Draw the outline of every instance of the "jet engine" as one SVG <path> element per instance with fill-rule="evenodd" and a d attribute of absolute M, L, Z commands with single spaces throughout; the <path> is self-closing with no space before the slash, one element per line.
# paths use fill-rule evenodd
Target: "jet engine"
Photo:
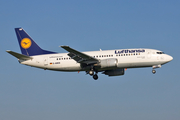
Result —
<path fill-rule="evenodd" d="M 112 70 L 107 70 L 102 73 L 103 74 L 110 76 L 117 76 L 124 75 L 124 69 L 116 69 Z"/>
<path fill-rule="evenodd" d="M 117 67 L 118 61 L 118 60 L 114 58 L 112 58 L 108 59 L 100 60 L 100 63 L 98 65 L 102 68 L 116 67 Z"/>

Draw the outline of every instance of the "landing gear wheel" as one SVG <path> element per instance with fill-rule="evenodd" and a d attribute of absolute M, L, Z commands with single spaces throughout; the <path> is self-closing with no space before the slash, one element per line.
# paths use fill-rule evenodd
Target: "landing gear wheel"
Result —
<path fill-rule="evenodd" d="M 93 79 L 96 80 L 98 79 L 98 75 L 96 73 L 94 76 L 93 74 Z"/>
<path fill-rule="evenodd" d="M 94 71 L 92 69 L 90 72 L 89 70 L 89 75 L 92 75 L 90 76 L 94 75 Z"/>
<path fill-rule="evenodd" d="M 152 70 L 152 73 L 155 74 L 156 72 L 156 70 Z"/>

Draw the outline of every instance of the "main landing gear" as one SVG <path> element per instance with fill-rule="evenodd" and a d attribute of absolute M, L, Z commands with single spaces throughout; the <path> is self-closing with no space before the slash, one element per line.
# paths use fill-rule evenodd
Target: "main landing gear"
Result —
<path fill-rule="evenodd" d="M 95 71 L 96 73 L 94 75 L 94 70 L 92 68 L 92 70 L 85 72 L 88 74 L 94 77 L 92 78 L 95 80 L 99 79 L 98 78 L 98 76 L 97 73 L 99 73 Z"/>
<path fill-rule="evenodd" d="M 93 79 L 96 80 L 98 79 L 98 75 L 96 73 L 94 76 L 93 74 Z"/>

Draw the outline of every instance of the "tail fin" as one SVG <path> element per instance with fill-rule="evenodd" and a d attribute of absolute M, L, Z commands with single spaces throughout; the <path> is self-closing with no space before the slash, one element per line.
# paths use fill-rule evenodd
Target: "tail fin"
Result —
<path fill-rule="evenodd" d="M 22 54 L 28 56 L 38 55 L 45 54 L 51 54 L 56 52 L 47 51 L 40 48 L 33 40 L 23 29 L 24 28 L 15 28 L 16 36 L 17 34 L 17 39 L 18 39 Z"/>

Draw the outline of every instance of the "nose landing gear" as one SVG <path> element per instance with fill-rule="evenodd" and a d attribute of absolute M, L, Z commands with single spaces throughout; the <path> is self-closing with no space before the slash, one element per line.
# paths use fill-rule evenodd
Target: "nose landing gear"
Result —
<path fill-rule="evenodd" d="M 152 68 L 153 68 L 152 73 L 155 74 L 156 72 L 157 71 L 153 69 L 157 68 L 161 68 L 161 65 L 153 65 Z"/>
<path fill-rule="evenodd" d="M 156 72 L 156 70 L 153 69 L 152 72 L 154 75 Z"/>

